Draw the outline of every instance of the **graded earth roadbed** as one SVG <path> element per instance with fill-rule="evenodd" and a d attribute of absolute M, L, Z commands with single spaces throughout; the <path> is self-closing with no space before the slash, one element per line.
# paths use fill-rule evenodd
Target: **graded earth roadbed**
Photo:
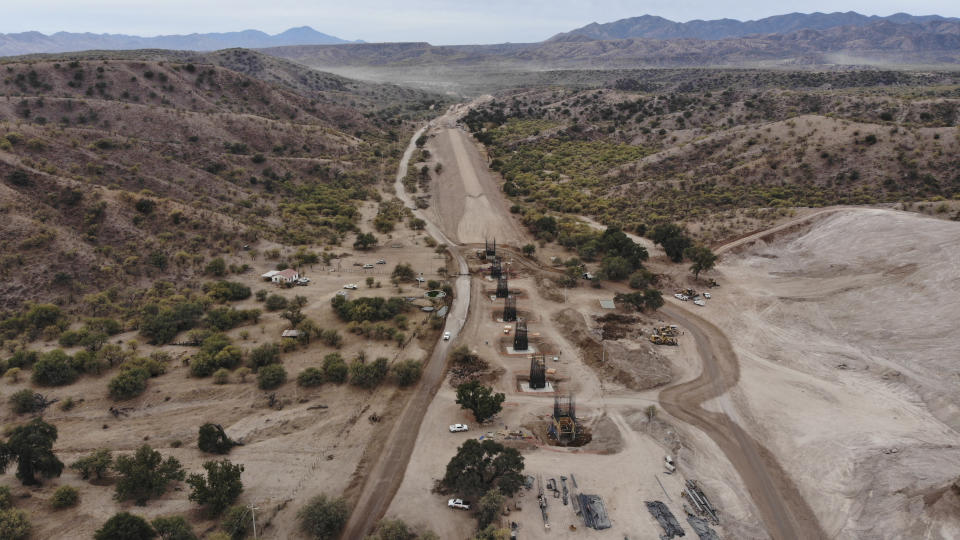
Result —
<path fill-rule="evenodd" d="M 724 394 L 739 381 L 739 363 L 731 345 L 724 335 L 716 326 L 678 306 L 668 303 L 659 310 L 689 330 L 695 341 L 702 360 L 702 373 L 693 380 L 663 389 L 659 395 L 659 401 L 668 413 L 706 433 L 722 450 L 743 480 L 760 514 L 768 533 L 775 540 L 802 540 L 826 538 L 813 512 L 793 482 L 772 454 L 723 413 L 708 411 L 701 406 L 704 402 Z"/>
<path fill-rule="evenodd" d="M 425 413 L 443 381 L 445 374 L 445 361 L 452 342 L 440 339 L 435 347 L 420 380 L 398 419 L 393 425 L 383 451 L 366 476 L 359 498 L 340 537 L 344 539 L 363 538 L 372 531 L 377 522 L 384 515 L 401 483 L 414 448 Z M 458 335 L 466 319 L 470 300 L 470 278 L 465 260 L 454 248 L 449 251 L 457 261 L 460 275 L 455 282 L 456 294 L 444 330 Z M 415 147 L 415 141 L 423 132 L 425 127 L 414 134 L 398 168 L 397 183 L 398 196 L 411 208 L 412 203 L 403 191 L 402 180 L 406 173 L 407 165 Z M 434 224 L 427 220 L 427 231 L 439 242 L 449 242 Z"/>

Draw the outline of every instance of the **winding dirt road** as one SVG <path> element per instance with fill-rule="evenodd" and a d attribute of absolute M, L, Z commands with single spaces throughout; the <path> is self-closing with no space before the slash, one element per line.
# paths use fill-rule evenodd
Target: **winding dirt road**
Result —
<path fill-rule="evenodd" d="M 436 345 L 419 381 L 397 420 L 390 427 L 391 431 L 380 457 L 367 474 L 361 492 L 341 535 L 343 539 L 350 540 L 363 538 L 372 531 L 379 519 L 384 515 L 401 483 L 414 448 L 419 430 L 425 414 L 444 379 L 446 357 L 453 341 L 440 340 Z M 446 321 L 445 330 L 455 335 L 460 332 L 467 317 L 470 300 L 470 278 L 466 261 L 445 235 L 427 219 L 427 233 L 439 241 L 451 246 L 450 252 L 457 261 L 460 275 L 454 283 L 456 294 Z M 402 180 L 406 174 L 409 160 L 415 148 L 415 140 L 423 133 L 423 128 L 414 134 L 401 160 L 396 179 L 397 194 L 409 208 L 416 208 L 403 189 Z"/>
<path fill-rule="evenodd" d="M 659 395 L 661 406 L 674 417 L 703 431 L 719 446 L 741 477 L 759 513 L 768 533 L 775 540 L 802 540 L 827 538 L 813 512 L 791 479 L 768 450 L 749 435 L 725 413 L 708 411 L 701 406 L 705 401 L 722 396 L 739 382 L 739 363 L 731 344 L 716 326 L 680 307 L 667 303 L 659 310 L 687 329 L 694 338 L 703 366 L 701 374 L 693 380 L 662 390 Z"/>
<path fill-rule="evenodd" d="M 728 401 L 721 397 L 738 384 L 740 374 L 738 358 L 723 332 L 708 321 L 669 300 L 660 311 L 689 330 L 695 341 L 703 366 L 698 378 L 662 390 L 659 395 L 660 404 L 670 415 L 703 431 L 717 444 L 740 475 L 757 509 L 768 533 L 775 540 L 812 540 L 826 537 L 810 507 L 774 455 L 742 429 L 727 413 Z M 435 349 L 414 394 L 393 426 L 384 451 L 367 476 L 361 494 L 341 537 L 347 539 L 361 538 L 368 534 L 387 509 L 402 480 L 426 410 L 443 380 L 448 342 L 441 341 Z M 427 231 L 436 239 L 449 245 L 459 264 L 461 276 L 456 281 L 457 297 L 447 323 L 447 330 L 458 333 L 466 319 L 470 295 L 470 281 L 464 259 L 455 246 L 432 221 L 420 215 L 427 223 Z M 822 211 L 736 241 L 716 251 L 727 251 L 757 238 L 795 226 L 832 209 Z M 424 131 L 420 130 L 414 136 L 401 162 L 397 177 L 397 195 L 412 207 L 412 203 L 404 192 L 401 182 L 414 149 L 413 141 Z M 722 412 L 708 411 L 701 405 L 718 397 Z M 518 257 L 518 262 L 546 272 L 557 271 Z M 604 285 L 609 291 L 630 292 L 623 285 L 609 282 Z"/>

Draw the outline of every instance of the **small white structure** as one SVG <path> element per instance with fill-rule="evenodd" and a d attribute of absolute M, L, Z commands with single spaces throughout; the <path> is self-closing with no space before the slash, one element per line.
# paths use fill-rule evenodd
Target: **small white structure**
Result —
<path fill-rule="evenodd" d="M 289 330 L 284 330 L 282 333 L 282 337 L 285 338 L 299 338 L 300 334 L 300 331 L 295 329 L 287 329 Z"/>
<path fill-rule="evenodd" d="M 279 273 L 280 272 L 276 270 L 272 270 L 262 274 L 262 276 L 261 277 L 266 280 L 272 280 L 273 277 Z"/>
<path fill-rule="evenodd" d="M 271 281 L 275 283 L 291 283 L 299 279 L 299 275 L 298 272 L 292 269 L 285 269 L 287 270 L 280 271 L 271 276 Z"/>

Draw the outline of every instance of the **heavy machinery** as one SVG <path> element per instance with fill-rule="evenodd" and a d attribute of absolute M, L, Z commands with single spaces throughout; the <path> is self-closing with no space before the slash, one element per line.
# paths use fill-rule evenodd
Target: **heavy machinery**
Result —
<path fill-rule="evenodd" d="M 674 337 L 679 335 L 679 328 L 675 325 L 656 327 L 652 330 L 655 335 L 665 336 L 669 336 Z"/>
<path fill-rule="evenodd" d="M 656 334 L 652 334 L 649 338 L 652 344 L 663 345 L 677 345 L 678 343 L 676 338 L 672 336 L 667 336 Z"/>

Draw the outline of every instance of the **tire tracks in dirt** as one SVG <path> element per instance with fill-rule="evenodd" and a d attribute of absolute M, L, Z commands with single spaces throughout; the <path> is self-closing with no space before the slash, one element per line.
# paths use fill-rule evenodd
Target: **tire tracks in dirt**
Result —
<path fill-rule="evenodd" d="M 775 540 L 802 540 L 826 538 L 814 513 L 790 477 L 779 464 L 774 455 L 747 433 L 725 413 L 709 411 L 702 407 L 704 402 L 724 395 L 739 382 L 740 373 L 738 359 L 730 343 L 719 328 L 702 318 L 668 302 L 659 310 L 687 329 L 693 337 L 702 360 L 702 370 L 699 376 L 690 381 L 665 388 L 659 395 L 660 404 L 669 414 L 707 434 L 721 449 L 742 479 L 758 511 L 768 533 Z"/>
<path fill-rule="evenodd" d="M 415 445 L 422 421 L 430 404 L 443 382 L 446 371 L 446 357 L 453 341 L 439 340 L 425 367 L 420 380 L 390 430 L 382 451 L 367 473 L 357 501 L 339 538 L 350 540 L 363 538 L 370 533 L 386 512 L 401 484 Z M 450 253 L 457 262 L 460 275 L 454 283 L 456 294 L 444 328 L 455 335 L 459 333 L 467 318 L 470 301 L 470 277 L 465 259 L 436 226 L 422 215 L 417 215 L 427 222 L 427 231 L 439 242 L 444 242 L 451 246 Z M 408 196 L 403 192 L 402 179 L 406 174 L 408 162 L 415 148 L 414 142 L 423 132 L 425 127 L 414 134 L 400 163 L 396 179 L 397 193 L 409 208 L 413 206 Z M 420 214 L 419 210 L 414 210 L 415 215 Z"/>
<path fill-rule="evenodd" d="M 725 413 L 705 410 L 702 406 L 705 402 L 724 395 L 738 384 L 740 376 L 739 361 L 731 344 L 722 331 L 710 322 L 677 305 L 668 301 L 659 311 L 687 329 L 694 338 L 701 359 L 702 371 L 695 379 L 668 387 L 661 391 L 658 398 L 663 409 L 676 418 L 702 431 L 714 441 L 734 467 L 747 489 L 768 534 L 775 540 L 813 540 L 827 538 L 812 510 L 789 475 L 780 465 L 775 455 L 751 436 Z M 834 211 L 830 209 L 776 227 L 774 231 L 756 233 L 737 242 L 746 242 L 799 225 L 817 216 Z M 557 269 L 542 266 L 517 255 L 519 261 L 525 266 L 552 273 L 560 273 Z M 605 288 L 618 292 L 633 292 L 620 283 L 604 282 Z"/>

